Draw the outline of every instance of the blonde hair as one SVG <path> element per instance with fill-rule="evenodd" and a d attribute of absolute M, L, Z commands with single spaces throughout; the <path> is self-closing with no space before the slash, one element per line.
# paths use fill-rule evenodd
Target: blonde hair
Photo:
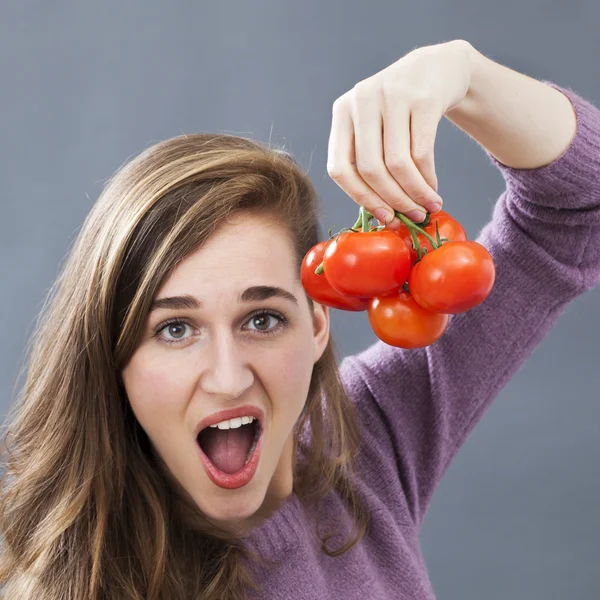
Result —
<path fill-rule="evenodd" d="M 29 359 L 27 377 L 7 420 L 0 511 L 1 558 L 0 579 L 3 598 L 26 600 L 109 600 L 223 599 L 244 597 L 246 588 L 254 584 L 243 559 L 252 558 L 239 539 L 208 522 L 163 470 L 148 438 L 130 409 L 120 373 L 136 349 L 153 298 L 178 263 L 199 247 L 235 212 L 256 211 L 283 223 L 293 243 L 298 277 L 303 256 L 319 239 L 317 196 L 309 179 L 287 153 L 241 137 L 218 134 L 195 134 L 176 137 L 153 145 L 116 171 L 88 215 L 40 314 L 25 354 Z M 331 338 L 321 358 L 314 366 L 305 409 L 294 430 L 294 453 L 301 447 L 306 460 L 295 466 L 294 491 L 305 504 L 314 504 L 336 489 L 353 514 L 355 535 L 334 551 L 326 546 L 334 531 L 322 537 L 322 550 L 333 557 L 346 551 L 361 539 L 366 529 L 366 513 L 352 482 L 354 458 L 361 439 L 354 408 L 339 378 L 335 345 Z M 303 433 L 309 431 L 311 440 L 303 447 Z"/>

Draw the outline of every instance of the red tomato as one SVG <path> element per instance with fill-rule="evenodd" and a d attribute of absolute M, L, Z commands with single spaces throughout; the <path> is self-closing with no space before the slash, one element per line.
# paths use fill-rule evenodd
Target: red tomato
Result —
<path fill-rule="evenodd" d="M 495 280 L 495 266 L 492 257 L 484 246 L 474 241 L 447 242 L 439 248 L 429 253 L 412 267 L 408 281 L 410 292 L 418 304 L 427 309 L 435 312 L 453 314 L 464 312 L 480 304 L 489 295 Z"/>
<path fill-rule="evenodd" d="M 303 259 L 301 267 L 301 281 L 307 295 L 316 302 L 323 305 L 342 310 L 353 311 L 363 311 L 367 309 L 369 300 L 368 298 L 361 298 L 343 295 L 334 290 L 329 283 L 324 273 L 317 275 L 314 272 L 323 260 L 323 255 L 327 246 L 330 242 L 327 240 L 318 243 L 310 249 Z"/>
<path fill-rule="evenodd" d="M 440 211 L 430 216 L 430 223 L 423 228 L 435 241 L 436 237 L 436 220 L 438 223 L 438 229 L 441 238 L 446 238 L 452 241 L 463 241 L 467 240 L 466 232 L 459 222 L 443 210 Z M 408 227 L 402 222 L 400 228 L 393 231 L 405 241 L 410 251 L 411 261 L 411 265 L 417 261 L 417 254 L 412 244 L 412 239 Z M 425 247 L 429 254 L 432 250 L 431 243 L 421 234 L 418 232 L 417 237 L 421 247 Z"/>
<path fill-rule="evenodd" d="M 401 288 L 405 282 L 410 269 L 410 253 L 404 241 L 391 231 L 385 229 L 380 231 L 358 232 L 344 232 L 330 242 L 324 254 L 324 272 L 333 289 L 343 294 L 361 297 L 371 297 L 388 294 Z"/>
<path fill-rule="evenodd" d="M 412 296 L 402 289 L 398 294 L 372 298 L 368 310 L 368 317 L 372 328 L 376 336 L 387 344 L 401 348 L 410 349 L 428 346 L 441 337 L 447 327 L 449 319 L 448 315 L 431 312 L 417 304 Z"/>

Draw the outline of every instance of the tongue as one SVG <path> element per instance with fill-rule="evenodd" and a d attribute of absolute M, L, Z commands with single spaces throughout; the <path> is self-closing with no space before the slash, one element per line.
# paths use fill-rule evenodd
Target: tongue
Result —
<path fill-rule="evenodd" d="M 208 427 L 200 433 L 199 440 L 203 451 L 216 467 L 222 471 L 229 474 L 235 473 L 241 470 L 245 465 L 248 452 L 252 444 L 254 437 L 254 427 L 251 425 L 242 425 L 241 427 L 224 430 Z"/>

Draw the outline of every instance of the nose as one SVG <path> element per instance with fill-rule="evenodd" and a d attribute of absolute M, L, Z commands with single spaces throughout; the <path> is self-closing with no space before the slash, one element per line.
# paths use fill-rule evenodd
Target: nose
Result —
<path fill-rule="evenodd" d="M 205 364 L 200 379 L 201 389 L 208 394 L 218 395 L 227 398 L 236 398 L 243 394 L 245 390 L 252 386 L 254 379 L 253 373 L 249 365 L 245 354 L 241 352 L 231 334 L 225 334 L 214 337 L 208 353 L 208 360 Z"/>

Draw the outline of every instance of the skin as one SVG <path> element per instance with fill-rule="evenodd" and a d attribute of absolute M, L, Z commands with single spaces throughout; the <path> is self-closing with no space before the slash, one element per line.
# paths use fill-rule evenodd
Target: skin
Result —
<path fill-rule="evenodd" d="M 459 127 L 502 163 L 512 168 L 533 169 L 547 165 L 562 155 L 573 140 L 576 129 L 576 117 L 569 98 L 549 85 L 503 66 L 484 56 L 464 39 L 415 49 L 383 70 L 360 82 L 334 102 L 327 165 L 329 175 L 352 199 L 394 230 L 402 224 L 397 217 L 390 221 L 393 209 L 418 222 L 424 217 L 412 212 L 424 208 L 435 214 L 440 208 L 443 200 L 437 193 L 438 184 L 434 164 L 434 144 L 439 121 L 445 117 Z M 387 219 L 377 214 L 378 208 L 389 214 Z"/>
<path fill-rule="evenodd" d="M 269 515 L 292 491 L 292 430 L 305 404 L 313 367 L 328 343 L 330 322 L 328 308 L 315 303 L 313 317 L 294 265 L 293 252 L 285 229 L 257 216 L 238 216 L 217 231 L 204 246 L 181 262 L 154 299 L 189 294 L 203 302 L 203 308 L 178 310 L 163 308 L 151 312 L 147 319 L 143 339 L 123 372 L 123 379 L 132 409 L 170 473 L 206 516 L 232 531 L 245 531 Z M 210 480 L 199 458 L 194 431 L 200 420 L 218 411 L 246 404 L 260 406 L 265 414 L 262 451 L 256 475 L 248 485 L 233 490 L 221 489 Z M 252 285 L 271 285 L 281 287 L 297 296 L 298 305 L 279 297 L 238 305 L 237 295 Z M 273 310 L 283 314 L 290 321 L 282 329 L 276 317 L 251 318 L 258 309 Z M 186 320 L 190 325 L 169 325 L 153 338 L 154 330 L 166 320 L 177 317 Z M 273 335 L 260 334 L 265 330 L 276 331 Z M 160 343 L 160 338 L 178 343 Z"/>

